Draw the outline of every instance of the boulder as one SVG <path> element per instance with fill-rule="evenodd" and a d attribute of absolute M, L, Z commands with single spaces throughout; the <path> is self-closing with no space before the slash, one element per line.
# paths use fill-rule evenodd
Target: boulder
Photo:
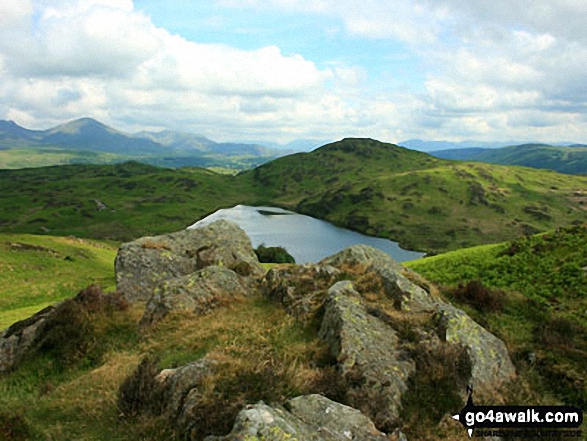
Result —
<path fill-rule="evenodd" d="M 409 280 L 398 271 L 387 266 L 382 268 L 375 268 L 375 272 L 380 279 L 386 296 L 393 300 L 394 306 L 398 310 L 418 312 L 429 311 L 435 307 L 436 301 L 424 290 Z"/>
<path fill-rule="evenodd" d="M 173 310 L 184 310 L 200 314 L 206 314 L 212 309 L 230 300 L 246 294 L 245 289 L 241 283 L 240 278 L 235 272 L 225 267 L 209 266 L 192 274 L 168 280 L 155 289 L 155 293 L 147 303 L 143 317 L 140 325 L 150 325 L 155 323 Z"/>
<path fill-rule="evenodd" d="M 234 224 L 224 220 L 219 220 L 207 226 L 154 237 L 146 237 L 124 244 L 119 248 L 115 263 L 117 288 L 124 294 L 126 299 L 133 302 L 146 302 L 163 282 L 188 275 L 211 265 L 227 267 L 233 269 L 241 275 L 262 275 L 263 271 L 255 254 L 249 238 L 243 230 Z"/>
<path fill-rule="evenodd" d="M 328 299 L 319 335 L 329 346 L 331 353 L 338 361 L 343 378 L 351 385 L 347 391 L 347 398 L 351 405 L 372 416 L 377 427 L 390 429 L 397 423 L 402 395 L 407 391 L 409 375 L 414 371 L 414 363 L 400 352 L 398 334 L 389 326 L 367 312 L 358 293 L 354 289 L 351 282 L 343 281 L 335 284 L 328 292 Z"/>
<path fill-rule="evenodd" d="M 386 253 L 373 247 L 366 245 L 354 245 L 326 258 L 319 262 L 320 265 L 329 265 L 343 270 L 346 268 L 361 268 L 369 270 L 375 268 L 382 268 L 386 267 L 398 272 L 402 269 L 401 265 Z"/>
<path fill-rule="evenodd" d="M 55 308 L 50 306 L 24 320 L 17 322 L 0 334 L 0 373 L 6 373 L 11 371 L 17 367 L 35 340 L 42 329 L 47 318 Z"/>
<path fill-rule="evenodd" d="M 318 433 L 324 434 L 324 439 L 330 439 L 326 435 L 331 436 L 333 440 L 348 440 L 383 441 L 388 439 L 382 432 L 378 431 L 372 421 L 359 411 L 355 409 L 333 401 L 317 394 L 292 398 L 283 405 L 292 414 L 302 420 L 305 424 L 310 424 L 317 427 Z"/>
<path fill-rule="evenodd" d="M 456 343 L 466 347 L 471 363 L 471 379 L 473 386 L 481 390 L 485 389 L 492 390 L 499 387 L 516 376 L 515 368 L 511 361 L 506 347 L 503 341 L 499 339 L 475 322 L 463 311 L 447 303 L 440 303 L 437 309 L 436 316 L 440 337 L 449 342 Z"/>
<path fill-rule="evenodd" d="M 217 362 L 205 356 L 204 358 L 175 369 L 163 369 L 156 377 L 157 382 L 161 385 L 163 405 L 163 412 L 167 414 L 170 420 L 185 425 L 187 417 L 190 415 L 190 406 L 188 398 L 191 391 L 199 386 L 205 379 L 213 374 Z"/>
<path fill-rule="evenodd" d="M 207 437 L 206 441 L 260 440 L 271 441 L 349 441 L 353 440 L 370 441 L 384 441 L 388 439 L 385 435 L 377 430 L 372 422 L 357 410 L 328 399 L 320 395 L 309 395 L 294 398 L 285 402 L 283 407 L 279 406 L 269 406 L 262 402 L 248 407 L 240 412 L 231 433 L 224 437 Z"/>

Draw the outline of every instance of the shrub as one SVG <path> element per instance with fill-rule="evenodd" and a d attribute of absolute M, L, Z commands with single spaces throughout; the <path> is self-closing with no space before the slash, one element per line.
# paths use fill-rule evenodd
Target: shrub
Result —
<path fill-rule="evenodd" d="M 29 425 L 22 415 L 18 413 L 14 413 L 6 411 L 0 411 L 0 439 L 8 441 L 27 440 L 33 437 L 32 431 Z"/>
<path fill-rule="evenodd" d="M 499 290 L 493 290 L 483 285 L 481 281 L 477 280 L 471 280 L 465 285 L 460 284 L 457 288 L 453 290 L 452 295 L 456 300 L 467 304 L 482 312 L 501 312 L 504 308 L 505 296 L 503 292 Z"/>
<path fill-rule="evenodd" d="M 105 349 L 104 345 L 100 343 L 95 331 L 93 321 L 93 316 L 98 313 L 110 313 L 116 310 L 124 310 L 129 306 L 119 293 L 109 294 L 103 294 L 101 288 L 95 285 L 90 285 L 75 297 L 64 301 L 55 307 L 54 311 L 48 315 L 31 346 L 29 357 L 37 355 L 47 355 L 53 359 L 61 369 L 74 365 L 84 360 L 91 365 L 98 363 Z"/>
<path fill-rule="evenodd" d="M 232 375 L 218 377 L 211 388 L 203 384 L 196 386 L 198 402 L 190 412 L 191 416 L 187 433 L 180 434 L 187 439 L 203 439 L 210 435 L 222 436 L 228 434 L 231 430 L 237 415 L 247 404 L 256 403 L 261 400 L 267 403 L 281 402 L 288 398 L 298 395 L 300 391 L 295 391 L 292 386 L 287 374 L 281 372 L 279 366 L 273 366 L 269 363 L 255 368 L 251 367 Z M 192 400 L 195 395 L 189 396 Z"/>
<path fill-rule="evenodd" d="M 126 418 L 133 418 L 143 413 L 148 413 L 152 415 L 159 415 L 163 409 L 163 391 L 160 384 L 155 378 L 160 371 L 157 365 L 157 360 L 151 357 L 145 357 L 138 366 L 136 370 L 121 384 L 118 393 L 117 406 L 122 416 Z"/>
<path fill-rule="evenodd" d="M 258 260 L 262 263 L 282 263 L 295 264 L 295 259 L 287 252 L 285 248 L 281 247 L 267 247 L 262 244 L 255 250 Z"/>
<path fill-rule="evenodd" d="M 407 422 L 407 426 L 413 426 L 413 430 L 417 431 L 419 426 L 426 425 L 426 422 L 436 424 L 448 413 L 458 411 L 462 406 L 464 400 L 463 396 L 471 374 L 471 364 L 466 348 L 453 344 L 446 343 L 424 349 L 420 347 L 412 352 L 412 356 L 416 364 L 415 373 L 410 377 L 408 392 L 402 399 L 402 412 L 401 419 Z"/>

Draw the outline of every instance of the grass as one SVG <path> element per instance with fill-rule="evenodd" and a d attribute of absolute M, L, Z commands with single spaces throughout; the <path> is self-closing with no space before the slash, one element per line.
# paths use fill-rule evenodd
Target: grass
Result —
<path fill-rule="evenodd" d="M 111 314 L 95 314 L 93 321 L 95 335 L 108 349 L 96 366 L 77 364 L 65 370 L 56 369 L 50 357 L 39 355 L 8 377 L 0 378 L 0 409 L 5 409 L 10 416 L 18 416 L 39 439 L 121 440 L 146 439 L 172 439 L 165 421 L 147 416 L 121 420 L 116 404 L 119 386 L 135 369 L 146 354 L 159 358 L 159 368 L 170 368 L 194 361 L 207 354 L 220 362 L 221 367 L 212 380 L 216 387 L 208 388 L 200 404 L 202 408 L 223 415 L 223 424 L 232 426 L 232 420 L 246 400 L 270 399 L 281 400 L 305 392 L 320 375 L 315 362 L 325 350 L 313 331 L 297 323 L 278 306 L 258 298 L 249 298 L 230 307 L 219 309 L 208 315 L 201 317 L 185 314 L 175 314 L 164 320 L 159 327 L 138 339 L 136 333 L 136 324 L 142 312 L 140 308 L 133 308 Z M 245 384 L 249 385 L 239 394 L 231 394 Z"/>
<path fill-rule="evenodd" d="M 40 236 L 21 234 L 0 234 L 0 284 L 2 288 L 0 295 L 0 329 L 5 329 L 16 321 L 26 318 L 47 306 L 73 296 L 88 285 L 94 283 L 99 284 L 108 290 L 115 287 L 113 265 L 117 247 L 111 244 L 92 240 L 63 237 Z"/>

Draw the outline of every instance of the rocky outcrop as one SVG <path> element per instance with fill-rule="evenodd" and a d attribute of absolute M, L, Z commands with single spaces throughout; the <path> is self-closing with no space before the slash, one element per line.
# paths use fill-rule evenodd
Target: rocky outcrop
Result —
<path fill-rule="evenodd" d="M 288 313 L 303 321 L 313 317 L 316 312 L 324 303 L 328 289 L 339 280 L 344 277 L 344 273 L 338 269 L 329 265 L 289 265 L 270 269 L 263 280 L 262 287 L 263 295 L 270 300 L 280 303 Z"/>
<path fill-rule="evenodd" d="M 71 363 L 83 356 L 93 347 L 86 339 L 91 339 L 93 328 L 88 316 L 101 312 L 111 313 L 116 310 L 123 310 L 128 306 L 118 293 L 103 293 L 101 287 L 94 285 L 90 285 L 72 298 L 67 299 L 53 306 L 48 307 L 26 319 L 15 323 L 0 335 L 0 373 L 9 372 L 17 368 L 26 357 L 37 352 L 52 353 L 59 357 L 59 362 L 64 364 Z"/>
<path fill-rule="evenodd" d="M 132 242 L 123 244 L 119 249 L 115 263 L 116 280 L 118 290 L 123 293 L 126 299 L 133 302 L 146 302 L 163 283 L 186 276 L 209 266 L 220 266 L 231 269 L 243 276 L 262 275 L 263 271 L 260 266 L 249 239 L 245 232 L 236 225 L 221 219 L 207 226 L 154 237 L 145 237 Z"/>
<path fill-rule="evenodd" d="M 414 363 L 406 358 L 400 351 L 398 336 L 394 330 L 375 317 L 369 314 L 363 304 L 359 293 L 355 291 L 351 282 L 344 281 L 336 283 L 329 291 L 326 308 L 319 335 L 328 344 L 332 355 L 337 358 L 342 376 L 353 379 L 349 383 L 356 384 L 347 390 L 347 396 L 350 403 L 358 407 L 370 407 L 371 403 L 376 403 L 377 408 L 370 409 L 378 427 L 390 428 L 397 424 L 402 396 L 408 390 L 407 381 L 414 369 Z"/>
<path fill-rule="evenodd" d="M 370 272 L 373 278 L 378 280 L 386 296 L 393 302 L 394 308 L 402 313 L 409 323 L 411 315 L 425 313 L 433 316 L 437 327 L 437 336 L 443 341 L 465 346 L 471 365 L 471 383 L 478 389 L 492 390 L 515 377 L 515 369 L 510 359 L 504 343 L 473 320 L 463 311 L 430 294 L 407 278 L 401 266 L 390 257 L 379 251 L 364 245 L 351 247 L 323 260 L 320 264 L 330 264 L 340 269 L 347 268 L 359 268 L 365 272 Z M 414 332 L 421 332 L 415 321 L 412 326 Z"/>
<path fill-rule="evenodd" d="M 393 271 L 400 272 L 402 268 L 400 264 L 395 261 L 391 256 L 382 251 L 367 245 L 354 245 L 320 261 L 319 265 L 329 265 L 343 270 L 347 268 L 361 269 L 365 271 L 377 268 L 388 268 Z"/>
<path fill-rule="evenodd" d="M 376 428 L 372 421 L 355 409 L 330 400 L 320 395 L 312 395 L 296 397 L 285 402 L 283 406 L 269 406 L 262 402 L 248 407 L 239 413 L 231 433 L 224 437 L 206 437 L 206 441 L 264 440 L 269 441 L 348 441 L 352 440 L 373 441 L 384 441 L 390 439 Z"/>
<path fill-rule="evenodd" d="M 51 306 L 46 308 L 25 320 L 17 322 L 0 334 L 0 373 L 4 373 L 9 372 L 18 366 L 35 340 L 40 330 L 42 329 L 46 319 L 55 308 Z"/>
<path fill-rule="evenodd" d="M 176 278 L 163 282 L 159 287 L 155 289 L 155 293 L 148 302 L 140 325 L 152 325 L 164 317 L 169 312 L 173 310 L 183 310 L 193 312 L 197 314 L 206 314 L 212 309 L 246 294 L 245 290 L 239 276 L 233 271 L 225 267 L 209 266 L 192 274 Z"/>

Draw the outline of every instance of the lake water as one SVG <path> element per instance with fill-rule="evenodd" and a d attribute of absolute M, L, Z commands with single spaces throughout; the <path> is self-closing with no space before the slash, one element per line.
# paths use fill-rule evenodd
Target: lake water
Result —
<path fill-rule="evenodd" d="M 372 246 L 386 252 L 399 262 L 416 259 L 422 257 L 424 253 L 403 250 L 393 241 L 368 236 L 335 226 L 327 222 L 289 211 L 272 207 L 254 207 L 239 205 L 229 209 L 221 209 L 187 228 L 195 228 L 209 224 L 217 220 L 224 219 L 239 225 L 249 236 L 255 248 L 262 244 L 266 246 L 282 246 L 294 257 L 297 263 L 317 262 L 326 257 L 355 244 L 364 244 Z"/>

